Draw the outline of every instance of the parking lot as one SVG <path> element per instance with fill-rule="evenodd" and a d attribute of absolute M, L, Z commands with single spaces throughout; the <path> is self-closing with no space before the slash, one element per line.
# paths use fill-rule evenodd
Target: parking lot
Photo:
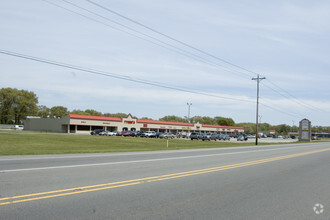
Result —
<path fill-rule="evenodd" d="M 225 134 L 207 133 L 191 133 L 188 138 L 187 135 L 183 135 L 182 133 L 175 134 L 169 133 L 161 133 L 153 131 L 142 132 L 138 131 L 136 132 L 128 131 L 116 132 L 118 131 L 112 132 L 106 131 L 101 129 L 97 129 L 91 132 L 92 135 L 113 136 L 133 137 L 138 138 L 136 137 L 143 138 L 161 138 L 178 139 L 196 141 L 215 141 L 236 142 L 241 143 L 252 142 L 256 142 L 254 137 L 245 138 L 241 138 L 229 137 L 230 136 Z M 297 142 L 298 139 L 285 138 L 279 137 L 274 138 L 272 137 L 265 137 L 257 139 L 259 143 L 288 143 Z"/>

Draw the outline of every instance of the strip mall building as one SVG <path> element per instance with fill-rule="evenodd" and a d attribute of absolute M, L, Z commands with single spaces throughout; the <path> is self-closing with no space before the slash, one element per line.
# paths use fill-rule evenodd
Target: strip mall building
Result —
<path fill-rule="evenodd" d="M 161 121 L 138 119 L 129 115 L 125 118 L 94 116 L 70 114 L 62 118 L 27 118 L 24 122 L 24 129 L 34 131 L 44 131 L 49 132 L 89 134 L 93 129 L 102 129 L 112 131 L 123 131 L 127 130 L 136 131 L 145 131 L 168 132 L 206 132 L 229 133 L 244 133 L 244 127 L 239 127 L 212 125 L 200 124 L 199 122 L 195 123 L 187 123 L 173 122 Z"/>

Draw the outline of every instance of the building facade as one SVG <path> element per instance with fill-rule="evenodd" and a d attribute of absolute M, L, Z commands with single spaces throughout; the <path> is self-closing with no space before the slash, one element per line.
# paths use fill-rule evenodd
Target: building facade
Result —
<path fill-rule="evenodd" d="M 27 118 L 24 122 L 24 126 L 25 130 L 67 133 L 88 134 L 95 129 L 102 129 L 112 131 L 125 131 L 129 130 L 134 131 L 145 131 L 168 132 L 205 132 L 228 133 L 244 133 L 244 128 L 242 127 L 225 126 L 200 124 L 199 122 L 195 123 L 188 123 L 172 122 L 140 119 L 133 117 L 129 114 L 126 118 L 111 117 L 97 116 L 82 115 L 70 114 L 62 118 Z"/>

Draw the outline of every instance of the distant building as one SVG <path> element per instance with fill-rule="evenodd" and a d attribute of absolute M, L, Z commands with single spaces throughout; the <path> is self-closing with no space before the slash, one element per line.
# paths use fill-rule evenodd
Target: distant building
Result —
<path fill-rule="evenodd" d="M 244 127 L 227 126 L 199 124 L 199 122 L 195 123 L 190 123 L 172 122 L 140 119 L 133 117 L 129 114 L 126 118 L 112 117 L 96 116 L 82 115 L 70 114 L 62 118 L 27 118 L 24 122 L 24 126 L 25 130 L 40 131 L 64 133 L 77 133 L 81 134 L 85 133 L 88 134 L 95 129 L 102 129 L 112 131 L 123 131 L 127 130 L 136 131 L 145 131 L 168 132 L 206 132 L 229 133 L 244 133 Z"/>
<path fill-rule="evenodd" d="M 263 135 L 267 135 L 267 136 L 271 135 L 275 135 L 276 133 L 276 131 L 274 130 L 270 130 L 268 131 L 260 131 L 259 134 Z"/>

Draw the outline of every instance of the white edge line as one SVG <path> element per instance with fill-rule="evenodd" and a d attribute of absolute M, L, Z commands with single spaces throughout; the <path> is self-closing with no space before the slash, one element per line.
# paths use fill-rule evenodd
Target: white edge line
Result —
<path fill-rule="evenodd" d="M 30 168 L 22 169 L 4 170 L 0 170 L 0 173 L 17 172 L 25 171 L 46 170 L 51 169 L 72 168 L 83 167 L 98 166 L 109 165 L 126 164 L 135 163 L 150 162 L 159 161 L 172 160 L 183 159 L 198 158 L 203 157 L 218 156 L 229 155 L 238 154 L 251 153 L 268 151 L 283 150 L 283 149 L 287 150 L 295 148 L 299 148 L 302 146 L 298 146 L 296 147 L 282 148 L 270 149 L 260 150 L 256 150 L 240 152 L 232 152 L 228 153 L 212 154 L 202 155 L 190 156 L 178 157 L 164 158 L 154 159 L 140 160 L 130 161 L 112 162 L 106 163 L 86 164 L 77 165 L 63 166 L 46 167 L 38 168 Z"/>

